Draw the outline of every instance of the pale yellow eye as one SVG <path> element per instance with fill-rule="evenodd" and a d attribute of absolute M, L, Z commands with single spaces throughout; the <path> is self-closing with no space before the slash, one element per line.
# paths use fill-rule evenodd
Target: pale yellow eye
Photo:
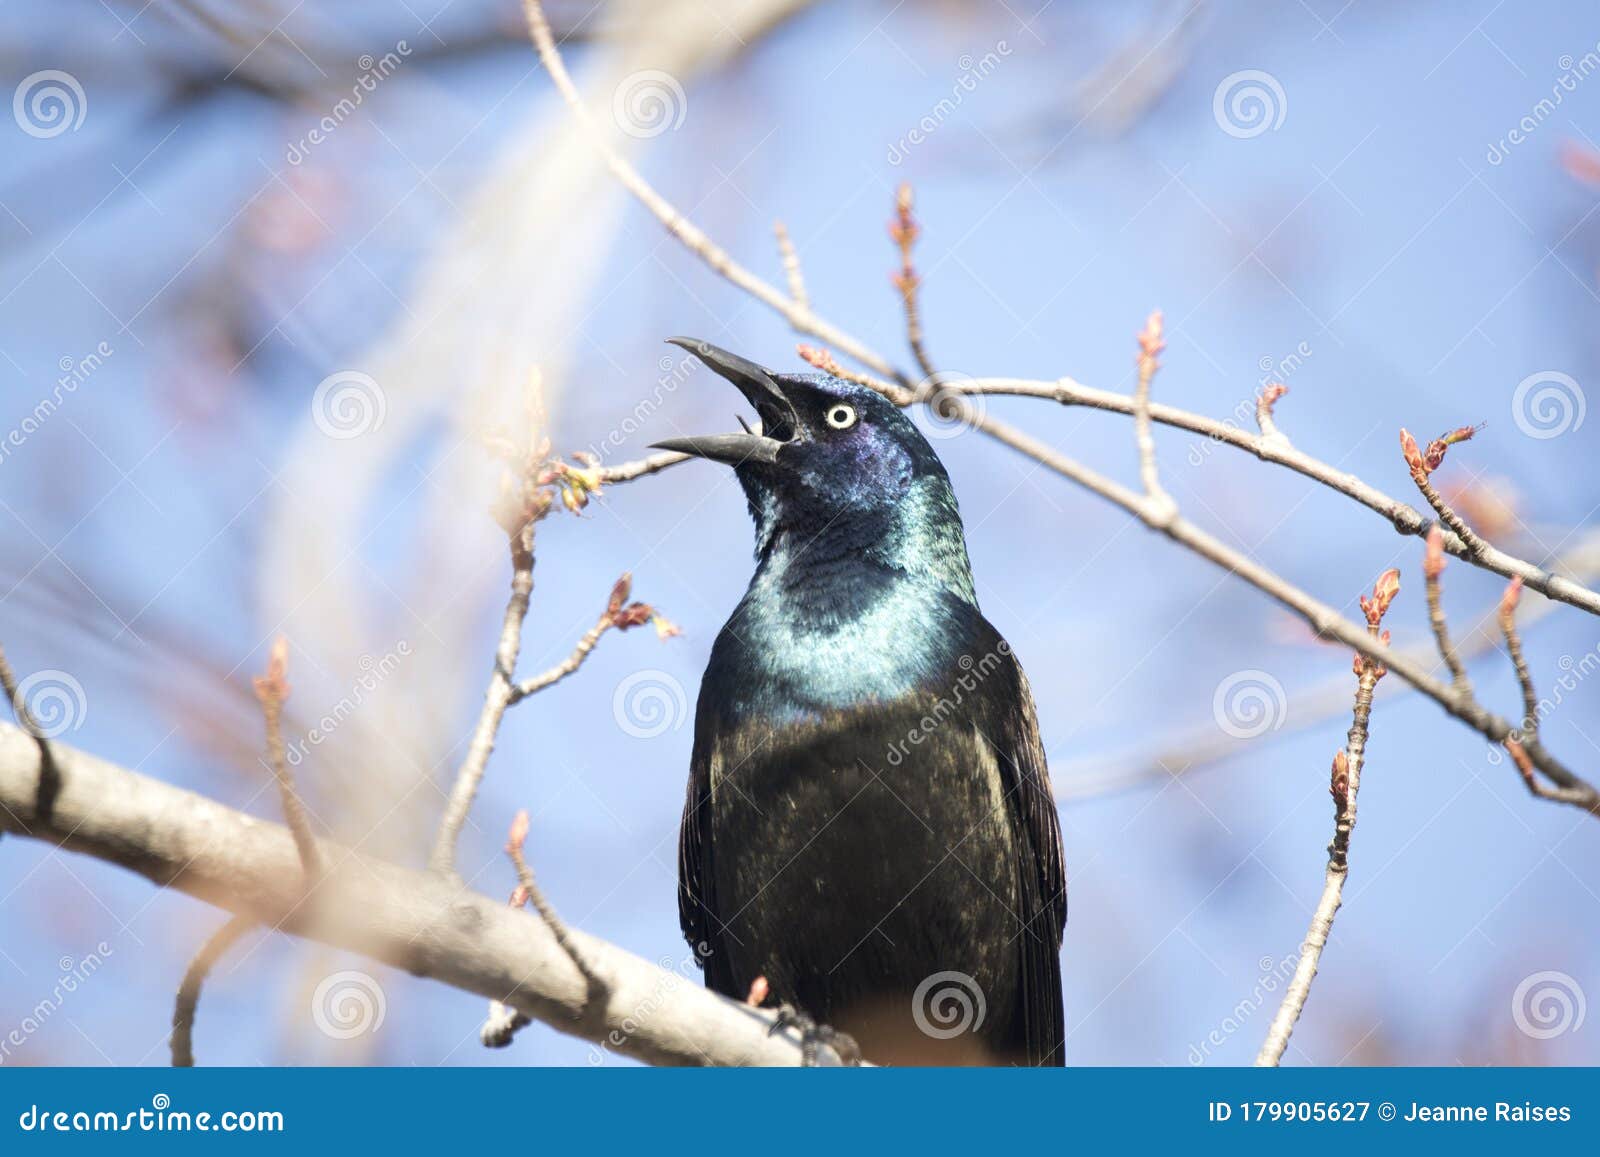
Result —
<path fill-rule="evenodd" d="M 849 429 L 857 422 L 857 414 L 853 407 L 846 404 L 838 404 L 829 408 L 825 415 L 825 420 L 830 427 L 839 430 Z"/>

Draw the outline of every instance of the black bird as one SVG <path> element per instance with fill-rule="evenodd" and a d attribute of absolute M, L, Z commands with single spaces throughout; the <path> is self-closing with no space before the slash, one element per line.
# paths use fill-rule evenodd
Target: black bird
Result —
<path fill-rule="evenodd" d="M 1064 1036 L 1059 950 L 1066 913 L 1066 886 L 1058 821 L 1029 685 L 1010 648 L 978 608 L 959 511 L 946 472 L 925 438 L 896 406 L 870 390 L 824 374 L 780 375 L 702 341 L 671 339 L 736 385 L 760 416 L 761 430 L 668 440 L 657 445 L 733 466 L 755 523 L 757 568 L 747 592 L 715 640 L 700 692 L 679 859 L 679 919 L 714 991 L 742 1000 L 762 976 L 773 998 L 856 1039 L 868 1060 L 897 1063 L 1062 1065 Z"/>

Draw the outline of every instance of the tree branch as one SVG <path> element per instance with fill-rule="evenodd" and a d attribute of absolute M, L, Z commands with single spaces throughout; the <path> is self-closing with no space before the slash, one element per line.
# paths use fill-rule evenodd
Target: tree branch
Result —
<path fill-rule="evenodd" d="M 1381 663 L 1358 654 L 1354 663 L 1357 685 L 1346 747 L 1334 756 L 1329 787 L 1335 810 L 1335 832 L 1329 845 L 1323 890 L 1312 916 L 1294 973 L 1255 1061 L 1257 1066 L 1272 1067 L 1278 1066 L 1307 1000 L 1336 916 L 1342 904 L 1342 891 L 1349 872 L 1348 853 L 1356 815 L 1356 804 L 1369 734 L 1371 708 L 1376 685 L 1386 672 Z M 1388 632 L 1381 629 L 1382 619 L 1399 590 L 1399 571 L 1389 570 L 1377 580 L 1372 597 L 1362 599 L 1371 638 L 1387 647 Z"/>
<path fill-rule="evenodd" d="M 542 921 L 455 885 L 437 875 L 403 868 L 324 841 L 325 870 L 308 899 L 292 836 L 283 826 L 258 819 L 53 741 L 60 782 L 54 792 L 40 793 L 40 754 L 33 739 L 17 727 L 0 723 L 0 829 L 126 867 L 164 888 L 168 886 L 277 930 L 326 943 L 506 1004 L 553 1027 L 595 1042 L 600 1051 L 668 1065 L 797 1065 L 801 1057 L 798 1036 L 791 1028 L 769 1036 L 773 1015 L 721 998 L 701 987 L 690 959 L 675 973 L 575 929 L 570 939 L 609 985 L 604 1007 L 581 1017 L 589 993 L 585 979 Z"/>

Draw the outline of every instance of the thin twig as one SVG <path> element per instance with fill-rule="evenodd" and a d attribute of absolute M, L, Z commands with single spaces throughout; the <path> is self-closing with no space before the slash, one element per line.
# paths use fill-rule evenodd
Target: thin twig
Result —
<path fill-rule="evenodd" d="M 1262 437 L 1282 443 L 1286 443 L 1287 439 L 1276 426 L 1273 413 L 1276 402 L 1288 392 L 1288 386 L 1275 382 L 1267 384 L 1258 395 L 1256 402 L 1256 418 Z"/>
<path fill-rule="evenodd" d="M 1401 535 L 1424 537 L 1435 521 L 1416 508 L 1373 487 L 1353 475 L 1292 447 L 1287 438 L 1253 434 L 1230 420 L 1219 420 L 1154 402 L 1149 406 L 1152 421 L 1186 430 L 1255 455 L 1258 459 L 1291 469 L 1355 501 L 1383 517 Z M 1600 616 L 1600 591 L 1480 541 L 1472 550 L 1453 530 L 1445 534 L 1444 547 L 1448 553 L 1504 577 L 1521 577 L 1527 588 Z M 1065 377 L 1052 381 L 1005 378 L 973 378 L 950 384 L 949 392 L 974 395 L 1011 395 L 1049 399 L 1065 405 L 1133 415 L 1135 402 L 1130 395 L 1094 388 Z"/>
<path fill-rule="evenodd" d="M 1594 792 L 1576 788 L 1559 787 L 1548 785 L 1540 780 L 1523 745 L 1514 738 L 1506 738 L 1504 744 L 1530 793 L 1539 798 L 1579 807 L 1600 817 L 1600 799 Z"/>
<path fill-rule="evenodd" d="M 531 599 L 534 563 L 534 521 L 532 517 L 508 533 L 512 572 L 510 591 L 489 681 L 477 723 L 448 798 L 429 861 L 430 869 L 446 876 L 453 874 L 456 846 L 492 754 L 502 718 L 514 695 L 513 678 L 521 646 L 522 629 Z"/>
<path fill-rule="evenodd" d="M 674 452 L 663 452 L 640 459 L 609 467 L 599 467 L 598 472 L 601 483 L 616 484 L 630 481 L 653 474 L 672 466 L 690 460 L 690 455 Z"/>
<path fill-rule="evenodd" d="M 1357 684 L 1346 747 L 1334 755 L 1329 791 L 1334 801 L 1335 831 L 1330 843 L 1323 891 L 1312 915 L 1295 970 L 1256 1059 L 1257 1066 L 1278 1066 L 1307 1000 L 1341 903 L 1343 888 L 1349 872 L 1349 846 L 1356 818 L 1357 799 L 1368 739 L 1373 695 L 1377 684 L 1386 672 L 1383 662 L 1358 654 L 1354 666 Z M 1382 619 L 1399 590 L 1399 571 L 1389 570 L 1377 580 L 1372 597 L 1362 599 L 1371 638 L 1387 647 L 1388 632 L 1381 629 Z"/>
<path fill-rule="evenodd" d="M 1402 452 L 1414 482 L 1425 499 L 1461 542 L 1465 550 L 1465 557 L 1476 560 L 1490 548 L 1468 526 L 1465 521 L 1444 499 L 1432 485 L 1430 475 L 1443 461 L 1448 446 L 1471 438 L 1476 431 L 1476 427 L 1462 427 L 1431 442 L 1425 450 L 1419 449 L 1414 437 L 1403 427 L 1399 433 Z"/>
<path fill-rule="evenodd" d="M 193 1029 L 198 1002 L 205 981 L 220 958 L 245 932 L 258 922 L 252 918 L 244 915 L 235 915 L 223 924 L 204 944 L 189 963 L 175 998 L 170 1041 L 171 1063 L 172 1067 L 193 1067 L 195 1063 L 193 1048 Z"/>
<path fill-rule="evenodd" d="M 902 266 L 891 278 L 902 299 L 908 345 L 924 376 L 924 392 L 928 392 L 938 385 L 938 373 L 926 349 L 924 333 L 920 316 L 919 291 L 921 280 L 915 268 L 913 254 L 920 228 L 913 215 L 913 192 L 910 183 L 901 183 L 896 194 L 896 215 L 889 225 L 890 236 L 897 246 Z"/>
<path fill-rule="evenodd" d="M 593 967 L 575 943 L 567 925 L 544 895 L 525 856 L 525 843 L 531 824 L 526 810 L 519 810 L 512 821 L 505 849 L 519 881 L 508 902 L 516 910 L 531 903 L 556 941 L 584 978 L 588 994 L 584 1007 L 574 1014 L 580 1019 L 606 998 L 608 983 Z M 517 1032 L 532 1021 L 500 1000 L 491 1000 L 487 1019 L 480 1028 L 480 1039 L 486 1047 L 500 1048 L 509 1045 Z"/>
<path fill-rule="evenodd" d="M 513 705 L 575 673 L 588 657 L 604 634 L 611 629 L 625 631 L 648 622 L 654 622 L 659 637 L 665 639 L 681 633 L 676 625 L 661 616 L 648 604 L 627 602 L 631 591 L 631 576 L 625 573 L 613 587 L 606 609 L 594 625 L 581 637 L 571 653 L 562 661 L 539 674 L 517 683 L 513 688 L 509 703 Z"/>
<path fill-rule="evenodd" d="M 286 680 L 288 649 L 287 639 L 280 634 L 271 648 L 266 676 L 254 679 L 254 688 L 265 717 L 268 762 L 278 786 L 283 814 L 293 836 L 307 881 L 313 880 L 320 871 L 320 857 L 307 813 L 288 765 L 282 729 L 282 711 L 290 690 Z"/>
<path fill-rule="evenodd" d="M 1451 637 L 1442 605 L 1440 578 L 1445 565 L 1441 530 L 1436 523 L 1427 536 L 1423 570 L 1429 618 L 1439 652 L 1450 671 L 1458 693 L 1470 696 L 1473 692 L 1462 659 Z"/>
<path fill-rule="evenodd" d="M 775 220 L 774 231 L 791 299 L 804 307 L 809 307 L 809 299 L 804 282 L 802 269 L 796 249 L 785 225 L 782 220 Z"/>
<path fill-rule="evenodd" d="M 1144 330 L 1138 336 L 1139 346 L 1137 384 L 1134 400 L 1134 417 L 1135 437 L 1141 479 L 1147 503 L 1153 512 L 1166 520 L 1176 516 L 1177 506 L 1161 485 L 1156 458 L 1149 411 L 1151 384 L 1159 365 L 1159 357 L 1165 347 L 1161 312 L 1157 309 L 1148 316 Z"/>
<path fill-rule="evenodd" d="M 509 832 L 505 850 L 512 863 L 519 882 L 518 893 L 513 896 L 531 902 L 557 942 L 568 955 L 588 984 L 592 999 L 602 997 L 607 990 L 606 981 L 594 969 L 574 942 L 568 926 L 545 897 L 525 856 L 524 846 L 530 825 L 528 813 L 523 809 L 515 816 Z"/>
<path fill-rule="evenodd" d="M 1498 608 L 1498 620 L 1522 694 L 1524 710 L 1524 717 L 1516 739 L 1521 742 L 1538 737 L 1540 724 L 1538 695 L 1527 665 L 1515 619 L 1522 583 L 1514 578 L 1505 591 Z"/>
<path fill-rule="evenodd" d="M 1333 609 L 1181 517 L 1170 520 L 1141 495 L 1066 456 L 1018 428 L 974 410 L 953 389 L 939 392 L 940 415 L 977 429 L 1153 525 L 1170 538 L 1254 586 L 1306 620 L 1319 637 L 1338 640 L 1376 660 L 1384 658 L 1364 632 Z M 600 134 L 563 64 L 539 0 L 523 0 L 535 48 L 557 88 L 587 130 L 588 137 L 616 177 L 682 243 L 715 272 L 783 316 L 795 330 L 818 338 L 906 390 L 914 385 L 910 377 L 874 351 L 741 266 L 654 189 Z M 1418 664 L 1393 660 L 1389 668 L 1435 700 L 1447 711 L 1497 744 L 1511 732 L 1511 725 L 1432 677 Z M 1533 763 L 1563 786 L 1584 782 L 1536 744 L 1527 749 Z M 1562 592 L 1571 602 L 1580 597 L 1570 584 L 1519 563 L 1537 577 L 1527 583 Z M 986 392 L 1036 393 L 1059 390 L 1059 383 L 1026 382 L 1023 389 L 991 389 Z M 1394 525 L 1408 533 L 1419 533 L 1425 523 L 1414 510 L 1415 530 L 1397 509 Z M 1261 439 L 1261 457 L 1293 455 L 1293 451 Z M 1588 608 L 1600 614 L 1600 594 L 1578 588 Z M 1479 552 L 1473 560 L 1487 567 L 1494 554 Z M 1344 486 L 1376 493 L 1352 478 Z M 1499 557 L 1499 567 L 1518 562 Z M 1119 403 L 1132 401 L 1112 394 Z"/>

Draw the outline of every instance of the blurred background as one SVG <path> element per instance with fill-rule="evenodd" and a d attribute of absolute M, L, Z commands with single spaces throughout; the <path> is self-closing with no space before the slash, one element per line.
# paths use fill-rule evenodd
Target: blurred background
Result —
<path fill-rule="evenodd" d="M 303 793 L 324 830 L 369 852 L 419 866 L 486 684 L 508 574 L 484 434 L 517 421 L 536 368 L 555 449 L 626 462 L 661 436 L 732 428 L 732 391 L 661 340 L 690 333 L 785 370 L 803 369 L 783 322 L 709 273 L 606 176 L 537 62 L 514 0 L 291 4 L 277 0 L 68 1 L 7 7 L 0 57 L 13 102 L 0 163 L 0 637 L 63 741 L 276 820 L 251 682 L 278 632 L 290 640 L 290 743 Z M 550 5 L 551 21 L 602 133 L 741 261 L 782 285 L 773 220 L 787 223 L 821 313 L 908 365 L 886 226 L 901 181 L 915 185 L 929 350 L 948 370 L 1132 386 L 1136 330 L 1160 306 L 1170 342 L 1156 397 L 1249 427 L 1261 383 L 1288 383 L 1277 421 L 1297 446 L 1415 502 L 1395 438 L 1487 422 L 1435 477 L 1499 546 L 1593 582 L 1598 577 L 1596 415 L 1584 420 L 1600 314 L 1600 18 L 1588 3 L 1169 3 L 622 0 Z M 1348 725 L 1349 660 L 1249 588 L 983 436 L 932 427 L 963 506 L 982 602 L 1032 676 L 1062 812 L 1072 892 L 1064 952 L 1069 1064 L 1238 1064 L 1254 1058 L 1320 890 L 1331 823 L 1327 769 Z M 1600 1063 L 1600 874 L 1600 827 L 1574 810 L 1531 799 L 1503 757 L 1390 678 L 1375 714 L 1345 905 L 1287 1064 Z M 463 875 L 492 895 L 515 883 L 499 849 L 516 808 L 532 811 L 529 858 L 570 923 L 686 971 L 674 897 L 676 838 L 700 670 L 751 569 L 748 517 L 726 471 L 692 462 L 544 523 L 522 672 L 564 658 L 621 572 L 684 633 L 608 635 L 582 673 L 511 711 L 461 852 Z M 96 861 L 0 839 L 0 1038 L 0 1064 L 164 1064 L 173 989 L 219 914 Z M 279 935 L 250 936 L 217 968 L 200 1009 L 195 1050 L 204 1064 L 628 1064 L 536 1023 L 502 1053 L 479 1046 L 480 999 Z M 1400 538 L 1373 513 L 1231 448 L 1158 427 L 1164 482 L 1192 519 L 1346 613 L 1386 566 L 1403 569 L 1394 644 L 1428 643 L 1418 540 Z M 1529 666 L 1550 704 L 1544 741 L 1581 773 L 1600 768 L 1600 621 L 1525 595 Z M 1493 627 L 1501 581 L 1458 564 L 1445 572 L 1445 602 L 1483 700 L 1514 718 L 1517 688 Z M 1118 478 L 1137 477 L 1129 422 L 1017 398 L 987 407 Z"/>

